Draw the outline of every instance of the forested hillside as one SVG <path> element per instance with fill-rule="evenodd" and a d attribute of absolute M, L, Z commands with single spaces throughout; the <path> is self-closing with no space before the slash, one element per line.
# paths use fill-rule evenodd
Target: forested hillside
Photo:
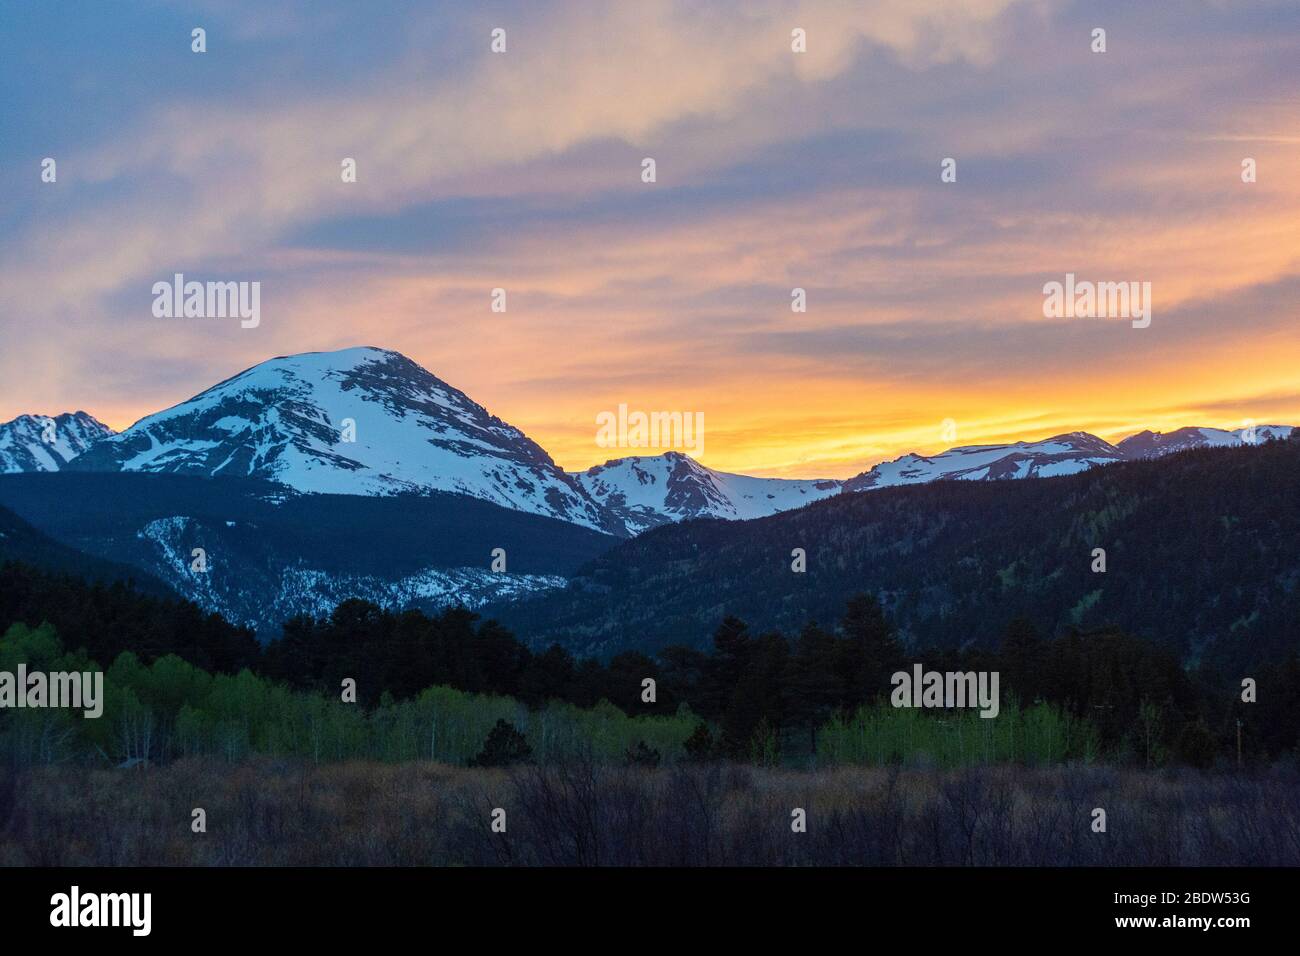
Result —
<path fill-rule="evenodd" d="M 85 650 L 93 660 L 110 661 L 123 652 L 132 652 L 148 662 L 173 653 L 200 667 L 230 673 L 259 664 L 259 646 L 250 631 L 232 626 L 218 615 L 204 612 L 193 603 L 174 596 L 141 593 L 133 582 L 117 579 L 86 581 L 74 575 L 38 570 L 21 563 L 0 562 L 0 634 L 13 625 L 52 625 L 70 649 Z"/>
<path fill-rule="evenodd" d="M 676 643 L 702 647 L 724 616 L 736 613 L 756 628 L 795 632 L 807 621 L 833 622 L 848 596 L 862 590 L 879 595 L 907 647 L 993 647 L 1013 617 L 1027 617 L 1048 633 L 1113 625 L 1169 649 L 1185 662 L 1239 668 L 1284 657 L 1300 643 L 1300 441 L 1287 439 L 1249 448 L 1194 450 L 1158 460 L 1120 463 L 1072 476 L 1011 482 L 947 482 L 834 497 L 787 514 L 746 522 L 699 521 L 653 530 L 606 553 L 581 570 L 565 590 L 489 610 L 535 647 L 559 642 L 578 653 L 612 654 L 628 648 L 651 650 Z M 806 572 L 792 571 L 795 548 L 806 551 Z M 1095 549 L 1105 550 L 1105 572 L 1095 571 Z"/>
<path fill-rule="evenodd" d="M 115 561 L 85 553 L 61 543 L 40 531 L 8 509 L 0 505 L 0 564 L 12 561 L 21 562 L 50 571 L 70 574 L 86 580 L 107 583 L 130 580 L 139 591 L 158 597 L 176 596 L 162 582 L 138 568 Z"/>

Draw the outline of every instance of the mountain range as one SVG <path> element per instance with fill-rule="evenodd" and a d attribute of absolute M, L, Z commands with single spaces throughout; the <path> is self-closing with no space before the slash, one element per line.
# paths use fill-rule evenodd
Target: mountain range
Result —
<path fill-rule="evenodd" d="M 517 511 L 553 518 L 623 538 L 666 524 L 697 518 L 751 519 L 779 513 L 837 494 L 942 480 L 990 480 L 1060 476 L 1098 466 L 1195 448 L 1239 445 L 1252 440 L 1247 429 L 1184 428 L 1165 434 L 1143 431 L 1114 445 L 1082 431 L 1036 441 L 957 447 L 936 455 L 909 454 L 876 465 L 849 480 L 759 478 L 713 471 L 678 451 L 614 459 L 580 472 L 564 472 L 537 442 L 400 353 L 371 346 L 272 358 L 213 386 L 182 403 L 146 417 L 118 434 L 83 411 L 51 418 L 26 415 L 0 426 L 0 473 L 43 471 L 135 472 L 267 480 L 299 493 L 376 496 L 440 493 L 467 496 Z M 1256 441 L 1288 436 L 1292 426 L 1264 425 L 1252 430 Z"/>
<path fill-rule="evenodd" d="M 25 415 L 0 426 L 0 509 L 8 509 L 0 527 L 0 556 L 60 567 L 128 568 L 155 589 L 166 587 L 268 639 L 295 614 L 326 615 L 345 598 L 358 597 L 389 608 L 436 608 L 450 604 L 503 609 L 524 599 L 534 620 L 518 622 L 522 634 L 539 641 L 563 634 L 597 652 L 648 640 L 676 617 L 660 611 L 634 635 L 609 637 L 599 596 L 617 561 L 644 568 L 648 581 L 668 580 L 686 558 L 642 566 L 638 541 L 663 542 L 657 531 L 701 526 L 684 534 L 744 539 L 776 518 L 828 513 L 814 510 L 911 486 L 989 486 L 1007 479 L 1063 477 L 1192 450 L 1252 445 L 1290 436 L 1291 426 L 1259 426 L 1251 432 L 1189 427 L 1165 434 L 1144 431 L 1114 445 L 1082 431 L 1036 441 L 957 447 L 936 455 L 907 454 L 846 480 L 760 478 L 715 471 L 676 451 L 614 459 L 580 472 L 565 472 L 534 440 L 398 352 L 366 347 L 273 358 L 116 433 L 83 411 L 53 417 Z M 856 533 L 852 525 L 824 531 L 831 543 Z M 737 579 L 763 578 L 736 567 Z M 888 533 L 906 537 L 907 522 Z M 700 599 L 715 608 L 710 587 Z M 760 608 L 772 594 L 751 596 Z M 584 622 L 561 609 L 579 608 Z"/>
<path fill-rule="evenodd" d="M 1300 645 L 1300 440 L 1193 449 L 1157 459 L 1139 459 L 1041 481 L 944 481 L 833 496 L 796 510 L 748 521 L 698 520 L 659 528 L 615 545 L 572 575 L 564 587 L 484 610 L 539 650 L 558 642 L 575 654 L 608 657 L 630 650 L 649 653 L 680 644 L 704 650 L 729 614 L 743 620 L 755 637 L 777 630 L 793 639 L 811 622 L 834 627 L 851 595 L 865 591 L 879 597 L 905 646 L 918 652 L 996 649 L 1014 618 L 1026 618 L 1044 637 L 1078 631 L 1080 641 L 1111 626 L 1163 646 L 1187 664 L 1208 664 L 1235 683 L 1255 666 L 1293 654 Z M 1142 684 L 1142 673 L 1130 669 L 1106 678 Z"/>

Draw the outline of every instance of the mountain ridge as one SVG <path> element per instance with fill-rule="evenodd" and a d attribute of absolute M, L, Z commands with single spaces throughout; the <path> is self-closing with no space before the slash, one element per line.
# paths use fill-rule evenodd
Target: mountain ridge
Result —
<path fill-rule="evenodd" d="M 618 537 L 630 537 L 661 525 L 699 519 L 747 520 L 784 512 L 833 495 L 942 480 L 991 481 L 1068 475 L 1121 461 L 1157 457 L 1194 447 L 1220 447 L 1286 437 L 1292 426 L 1264 425 L 1230 431 L 1192 425 L 1166 433 L 1145 430 L 1113 444 L 1082 430 L 1041 439 L 955 447 L 930 455 L 908 453 L 877 464 L 848 479 L 761 478 L 713 470 L 680 451 L 615 458 L 581 471 L 564 472 L 539 443 L 402 354 L 370 345 L 278 356 L 244 369 L 182 402 L 145 417 L 118 434 L 82 411 L 56 417 L 56 434 L 67 437 L 64 447 L 39 442 L 37 433 L 48 419 L 25 415 L 0 427 L 0 473 L 56 470 L 146 472 L 255 478 L 275 481 L 296 492 L 376 496 L 448 492 L 567 522 Z"/>
<path fill-rule="evenodd" d="M 0 474 L 59 471 L 99 441 L 114 434 L 114 430 L 83 410 L 53 416 L 24 414 L 0 425 Z"/>
<path fill-rule="evenodd" d="M 756 635 L 771 629 L 793 635 L 808 622 L 833 623 L 849 596 L 862 591 L 876 594 L 915 651 L 995 647 L 1012 619 L 1022 615 L 1055 634 L 1113 626 L 1171 648 L 1185 662 L 1237 667 L 1293 652 L 1300 636 L 1300 438 L 1249 445 L 1190 449 L 1161 460 L 1137 459 L 1043 481 L 942 481 L 881 489 L 875 494 L 835 495 L 796 510 L 752 521 L 696 521 L 656 528 L 613 547 L 573 574 L 566 588 L 487 610 L 534 648 L 559 641 L 573 653 L 608 657 L 627 651 L 650 653 L 674 643 L 706 648 L 714 631 L 729 613 L 742 618 Z"/>

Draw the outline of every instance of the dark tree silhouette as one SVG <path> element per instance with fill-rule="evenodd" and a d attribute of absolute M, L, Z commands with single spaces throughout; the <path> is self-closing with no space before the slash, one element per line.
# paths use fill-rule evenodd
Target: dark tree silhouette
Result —
<path fill-rule="evenodd" d="M 470 761 L 470 766 L 485 767 L 500 767 L 531 762 L 532 751 L 523 734 L 511 723 L 503 719 L 498 719 L 490 732 L 480 753 Z"/>

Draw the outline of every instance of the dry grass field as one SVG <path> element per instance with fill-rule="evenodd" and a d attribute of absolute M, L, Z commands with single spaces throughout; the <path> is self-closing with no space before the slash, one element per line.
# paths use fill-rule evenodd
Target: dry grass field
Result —
<path fill-rule="evenodd" d="M 318 764 L 257 758 L 233 765 L 207 758 L 136 770 L 39 769 L 0 779 L 0 865 L 177 865 L 439 866 L 446 865 L 940 865 L 1155 865 L 1300 865 L 1300 776 L 1284 768 L 1242 777 L 1191 771 L 1141 772 L 1098 767 L 994 768 L 950 772 L 844 768 L 814 772 L 721 765 L 653 769 L 612 767 L 583 762 L 548 768 L 470 769 L 425 762 Z M 493 832 L 490 823 L 495 808 L 505 810 L 506 833 Z M 195 808 L 206 811 L 206 833 L 191 831 Z M 1094 808 L 1106 810 L 1106 832 L 1093 832 Z M 806 812 L 806 832 L 793 832 L 792 811 Z"/>

